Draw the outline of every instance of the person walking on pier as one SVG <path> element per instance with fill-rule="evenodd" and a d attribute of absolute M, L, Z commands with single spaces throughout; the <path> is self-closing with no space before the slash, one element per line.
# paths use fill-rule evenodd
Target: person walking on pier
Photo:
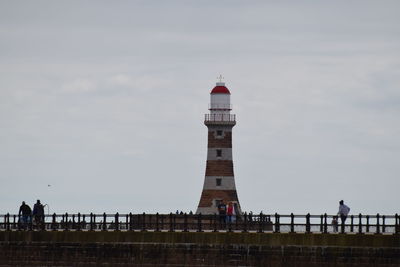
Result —
<path fill-rule="evenodd" d="M 343 200 L 342 200 L 338 203 L 340 204 L 339 207 L 338 215 L 339 215 L 341 219 L 342 225 L 344 224 L 347 217 L 349 213 L 350 209 L 347 205 L 345 205 Z"/>
<path fill-rule="evenodd" d="M 28 223 L 30 223 L 31 219 L 31 215 L 32 211 L 30 207 L 23 201 L 21 206 L 20 206 L 18 215 L 21 220 L 22 225 L 21 225 L 25 230 L 26 228 Z"/>

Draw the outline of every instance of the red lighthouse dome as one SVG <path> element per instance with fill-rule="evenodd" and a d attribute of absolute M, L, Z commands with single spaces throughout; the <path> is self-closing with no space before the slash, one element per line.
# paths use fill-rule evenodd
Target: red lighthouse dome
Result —
<path fill-rule="evenodd" d="M 218 82 L 214 88 L 212 89 L 211 94 L 230 94 L 230 92 L 223 82 Z"/>

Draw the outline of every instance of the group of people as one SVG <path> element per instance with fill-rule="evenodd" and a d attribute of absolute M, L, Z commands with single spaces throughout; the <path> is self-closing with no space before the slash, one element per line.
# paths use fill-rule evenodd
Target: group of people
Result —
<path fill-rule="evenodd" d="M 219 218 L 221 223 L 232 223 L 236 221 L 236 217 L 238 213 L 239 215 L 238 207 L 237 203 L 232 202 L 228 202 L 227 206 L 222 199 L 217 207 L 218 209 Z"/>
<path fill-rule="evenodd" d="M 21 206 L 20 206 L 18 215 L 19 217 L 19 223 L 20 227 L 26 229 L 29 224 L 34 223 L 36 224 L 34 225 L 40 225 L 44 223 L 44 207 L 41 203 L 39 199 L 34 205 L 32 210 L 29 205 L 28 205 L 23 201 Z"/>

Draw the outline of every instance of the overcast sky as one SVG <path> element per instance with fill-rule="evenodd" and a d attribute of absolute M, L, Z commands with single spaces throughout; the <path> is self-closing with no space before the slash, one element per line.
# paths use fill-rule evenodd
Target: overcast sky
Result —
<path fill-rule="evenodd" d="M 0 1 L 0 213 L 17 212 L 22 199 L 32 205 L 38 198 L 50 206 L 50 212 L 145 212 L 196 211 L 204 180 L 207 151 L 207 128 L 203 125 L 204 114 L 208 112 L 209 94 L 221 73 L 229 89 L 237 124 L 233 129 L 233 151 L 236 185 L 242 209 L 246 211 L 273 213 L 336 213 L 340 198 L 351 207 L 351 213 L 392 214 L 399 212 L 400 136 L 400 1 L 112 1 Z"/>

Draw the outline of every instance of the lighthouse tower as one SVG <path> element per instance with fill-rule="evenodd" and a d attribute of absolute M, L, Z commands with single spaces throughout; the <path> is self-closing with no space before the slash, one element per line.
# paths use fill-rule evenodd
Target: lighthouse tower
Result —
<path fill-rule="evenodd" d="M 235 185 L 233 164 L 232 155 L 232 129 L 236 122 L 234 114 L 230 114 L 231 110 L 230 97 L 230 92 L 222 81 L 220 76 L 220 80 L 212 90 L 210 94 L 210 99 L 209 114 L 205 115 L 204 123 L 208 128 L 208 147 L 206 168 L 203 189 L 198 207 L 196 213 L 207 214 L 214 214 L 218 212 L 217 207 L 222 200 L 226 204 L 232 202 L 237 205 L 239 213 L 241 211 Z"/>

